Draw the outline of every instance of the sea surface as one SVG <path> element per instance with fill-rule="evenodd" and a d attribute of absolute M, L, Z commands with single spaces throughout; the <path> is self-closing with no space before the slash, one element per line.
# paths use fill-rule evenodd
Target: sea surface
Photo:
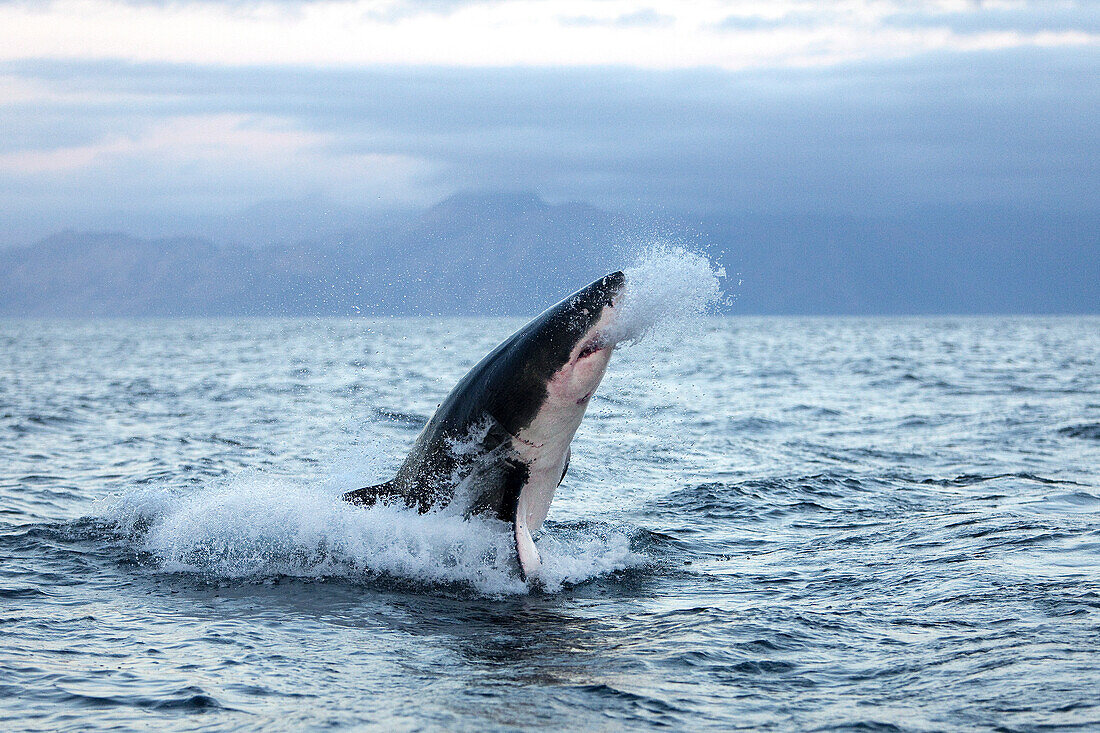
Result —
<path fill-rule="evenodd" d="M 519 581 L 505 528 L 499 522 L 343 505 L 340 492 L 388 479 L 422 426 L 462 373 L 522 322 L 505 319 L 436 319 L 0 321 L 0 730 L 506 730 L 544 727 L 560 730 L 1095 730 L 1100 728 L 1100 317 L 764 318 L 710 318 L 618 351 L 573 445 L 571 466 L 538 541 L 547 568 L 541 586 Z"/>

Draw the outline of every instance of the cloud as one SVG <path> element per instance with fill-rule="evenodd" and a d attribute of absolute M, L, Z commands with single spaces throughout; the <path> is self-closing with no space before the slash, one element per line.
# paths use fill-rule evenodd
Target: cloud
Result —
<path fill-rule="evenodd" d="M 950 22 L 924 22 L 942 16 L 941 7 L 967 19 L 966 5 L 944 2 L 913 11 L 913 4 L 887 0 L 825 4 L 779 0 L 775 2 L 702 0 L 691 3 L 665 0 L 501 0 L 497 2 L 373 2 L 369 0 L 339 0 L 294 3 L 269 0 L 214 2 L 197 0 L 157 3 L 130 3 L 117 0 L 55 0 L 47 5 L 0 3 L 0 27 L 16 28 L 0 47 L 0 60 L 39 59 L 119 59 L 134 62 L 190 63 L 240 66 L 283 64 L 356 66 L 397 65 L 484 67 L 550 67 L 619 66 L 659 69 L 720 68 L 729 70 L 847 63 L 853 60 L 912 56 L 930 52 L 1099 43 L 1093 21 L 1074 26 L 1072 7 L 1060 27 L 1029 29 L 1025 25 L 956 31 Z"/>
<path fill-rule="evenodd" d="M 228 210 L 254 201 L 318 193 L 355 206 L 393 206 L 426 201 L 463 188 L 537 190 L 553 200 L 586 200 L 615 209 L 679 212 L 689 215 L 752 213 L 795 215 L 816 212 L 893 216 L 947 204 L 1086 212 L 1096 207 L 1100 136 L 1094 121 L 1100 90 L 1088 81 L 1099 57 L 1095 50 L 1016 50 L 847 65 L 841 68 L 797 69 L 729 73 L 713 69 L 659 72 L 625 69 L 379 69 L 229 68 L 157 64 L 25 62 L 0 66 L 0 73 L 25 94 L 0 109 L 0 129 L 20 131 L 0 144 L 0 185 L 7 193 L 0 214 L 65 224 L 69 214 L 129 206 L 172 214 Z"/>
<path fill-rule="evenodd" d="M 434 168 L 428 161 L 405 153 L 339 149 L 337 138 L 329 133 L 294 126 L 301 120 L 244 112 L 171 115 L 147 120 L 144 128 L 125 136 L 110 131 L 90 142 L 0 152 L 0 186 L 7 192 L 0 213 L 14 219 L 22 216 L 46 222 L 49 229 L 78 225 L 83 221 L 101 221 L 109 214 L 123 217 L 120 222 L 155 211 L 163 212 L 163 218 L 233 211 L 265 198 L 294 198 L 325 191 L 342 200 L 369 201 L 384 197 L 388 205 L 421 204 L 441 194 L 433 185 Z M 58 137 L 72 139 L 72 132 Z M 110 117 L 126 113 L 115 110 Z"/>
<path fill-rule="evenodd" d="M 137 137 L 113 136 L 91 144 L 40 150 L 21 150 L 0 155 L 0 172 L 36 173 L 61 172 L 73 173 L 93 166 L 106 167 L 128 159 L 152 159 L 161 165 L 184 162 L 191 164 L 200 161 L 247 162 L 254 165 L 273 158 L 297 156 L 322 145 L 322 135 L 278 128 L 271 120 L 253 119 L 237 114 L 175 117 L 155 126 Z"/>
<path fill-rule="evenodd" d="M 609 17 L 583 16 L 569 16 L 561 18 L 561 23 L 566 26 L 595 27 L 613 27 L 624 28 L 654 26 L 658 27 L 673 25 L 677 19 L 673 16 L 659 13 L 651 8 L 643 8 L 635 11 Z"/>
<path fill-rule="evenodd" d="M 730 15 L 715 23 L 713 27 L 720 31 L 739 31 L 743 32 L 770 31 L 786 27 L 811 27 L 823 24 L 820 14 L 808 13 L 799 13 L 768 17 L 757 15 Z"/>
<path fill-rule="evenodd" d="M 163 218 L 243 206 L 257 200 L 323 194 L 349 205 L 383 207 L 422 203 L 462 188 L 535 189 L 553 199 L 585 199 L 611 208 L 703 213 L 895 212 L 953 203 L 1083 211 L 1096 202 L 1098 132 L 1093 121 L 1100 93 L 1090 81 L 1097 65 L 1096 12 L 1080 3 L 969 2 L 964 0 L 819 3 L 802 1 L 531 0 L 394 2 L 226 0 L 135 2 L 56 0 L 52 4 L 0 3 L 0 24 L 18 29 L 0 51 L 0 131 L 0 212 L 12 232 L 17 222 L 66 225 L 125 209 L 163 212 Z"/>
<path fill-rule="evenodd" d="M 884 25 L 896 27 L 944 28 L 961 35 L 992 32 L 1045 33 L 1077 33 L 1094 35 L 1100 33 L 1100 5 L 1093 2 L 1049 2 L 1034 2 L 997 6 L 974 4 L 963 10 L 902 9 L 883 18 Z"/>

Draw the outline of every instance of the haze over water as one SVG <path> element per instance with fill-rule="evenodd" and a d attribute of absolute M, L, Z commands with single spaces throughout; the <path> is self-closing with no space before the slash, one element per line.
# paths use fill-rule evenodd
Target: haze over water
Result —
<path fill-rule="evenodd" d="M 523 322 L 516 319 L 23 321 L 0 322 L 0 547 L 6 560 L 0 568 L 0 725 L 36 729 L 134 728 L 265 729 L 361 725 L 506 730 L 518 727 L 891 730 L 1089 728 L 1100 724 L 1095 692 L 1100 683 L 1100 477 L 1100 321 L 1096 318 L 695 318 L 682 311 L 641 343 L 619 349 L 574 443 L 571 465 L 538 542 L 547 569 L 543 588 L 518 579 L 507 529 L 495 521 L 344 506 L 340 492 L 388 478 L 425 422 L 462 373 Z M 709 302 L 708 268 L 678 283 L 642 263 L 633 272 L 644 305 Z M 677 261 L 688 274 L 693 261 L 666 249 L 647 261 Z"/>

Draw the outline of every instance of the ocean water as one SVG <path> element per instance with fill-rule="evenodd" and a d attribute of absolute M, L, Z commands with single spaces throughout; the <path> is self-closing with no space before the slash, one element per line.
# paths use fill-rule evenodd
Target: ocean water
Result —
<path fill-rule="evenodd" d="M 0 321 L 0 730 L 262 730 L 339 728 L 501 730 L 540 727 L 579 730 L 1085 730 L 1100 726 L 1100 318 L 752 318 L 700 320 L 618 351 L 573 445 L 572 463 L 538 542 L 547 567 L 543 586 L 519 581 L 505 528 L 497 522 L 342 505 L 340 492 L 388 478 L 421 427 L 460 375 L 521 322 L 507 319 Z"/>

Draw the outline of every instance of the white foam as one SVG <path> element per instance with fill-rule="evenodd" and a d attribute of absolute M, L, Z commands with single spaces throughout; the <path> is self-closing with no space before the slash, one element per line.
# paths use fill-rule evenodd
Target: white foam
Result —
<path fill-rule="evenodd" d="M 142 549 L 156 557 L 163 569 L 174 572 L 195 572 L 220 578 L 260 580 L 277 576 L 360 579 L 383 575 L 426 584 L 463 584 L 489 596 L 525 593 L 530 588 L 518 576 L 510 527 L 499 520 L 440 513 L 419 514 L 402 506 L 353 507 L 323 484 L 313 486 L 260 474 L 250 474 L 182 496 L 163 490 L 135 490 L 117 500 L 106 509 L 106 517 Z M 627 534 L 593 530 L 557 537 L 544 534 L 538 543 L 545 563 L 540 580 L 549 592 L 645 561 L 630 550 Z"/>
<path fill-rule="evenodd" d="M 620 313 L 607 336 L 612 342 L 637 342 L 656 330 L 680 329 L 687 323 L 714 312 L 720 301 L 722 290 L 720 280 L 725 274 L 723 269 L 714 265 L 704 256 L 677 245 L 659 243 L 646 246 L 636 255 L 634 263 L 625 269 L 626 285 L 620 306 Z"/>

